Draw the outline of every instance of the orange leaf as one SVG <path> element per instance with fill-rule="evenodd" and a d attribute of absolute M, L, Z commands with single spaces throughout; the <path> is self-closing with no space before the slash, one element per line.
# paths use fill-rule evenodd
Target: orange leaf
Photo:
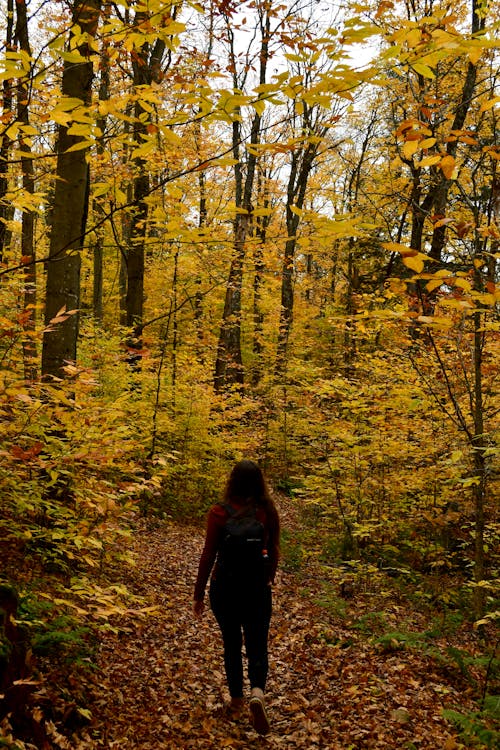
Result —
<path fill-rule="evenodd" d="M 453 175 L 455 167 L 455 160 L 453 156 L 447 155 L 441 159 L 440 166 L 443 173 L 447 179 L 451 179 Z"/>

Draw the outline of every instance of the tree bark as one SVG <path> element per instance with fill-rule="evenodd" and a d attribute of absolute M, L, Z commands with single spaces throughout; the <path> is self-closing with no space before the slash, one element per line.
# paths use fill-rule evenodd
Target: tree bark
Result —
<path fill-rule="evenodd" d="M 420 204 L 420 188 L 412 198 L 413 212 L 411 247 L 418 251 L 422 251 L 422 240 L 424 223 L 432 211 L 437 218 L 445 218 L 452 181 L 440 170 L 435 168 L 435 181 Z M 477 76 L 477 66 L 469 61 L 458 105 L 455 112 L 450 132 L 462 130 L 473 99 Z M 438 261 L 441 260 L 446 241 L 446 224 L 434 226 L 432 234 L 429 256 Z M 485 16 L 481 16 L 478 12 L 483 4 L 480 0 L 473 0 L 471 27 L 472 34 L 476 34 L 485 28 Z M 446 155 L 455 157 L 458 146 L 458 139 L 449 139 L 446 145 Z"/>
<path fill-rule="evenodd" d="M 37 349 L 34 336 L 36 321 L 36 264 L 34 240 L 34 212 L 30 209 L 24 209 L 22 216 L 21 255 L 24 272 L 24 303 L 23 326 L 25 333 L 23 340 L 23 356 L 25 379 L 32 382 L 37 379 Z M 21 154 L 22 181 L 24 190 L 31 195 L 35 192 L 35 183 L 33 163 L 30 144 L 20 135 L 19 142 Z M 31 58 L 31 52 L 28 31 L 27 9 L 25 0 L 16 0 L 16 13 L 17 17 L 15 37 L 21 49 Z M 29 95 L 26 77 L 19 80 L 17 91 L 17 120 L 25 125 L 29 125 Z"/>
<path fill-rule="evenodd" d="M 480 311 L 476 311 L 473 316 L 474 334 L 474 347 L 473 351 L 474 365 L 474 411 L 473 415 L 474 423 L 474 434 L 472 443 L 473 451 L 475 482 L 473 489 L 475 520 L 475 529 L 474 578 L 476 585 L 474 592 L 474 607 L 476 619 L 480 619 L 484 615 L 485 601 L 485 591 L 480 584 L 485 576 L 484 545 L 485 519 L 486 462 L 485 450 L 483 394 L 482 376 L 483 336 L 483 316 Z"/>
<path fill-rule="evenodd" d="M 68 150 L 81 142 L 82 136 L 69 134 L 67 126 L 59 126 L 57 143 L 57 179 L 55 185 L 47 276 L 45 318 L 46 329 L 43 340 L 42 359 L 42 377 L 62 377 L 65 363 L 76 361 L 79 322 L 77 310 L 80 304 L 80 284 L 81 250 L 86 225 L 89 191 L 89 172 L 86 156 L 87 149 Z M 92 66 L 91 61 L 74 63 L 65 61 L 63 73 L 62 88 L 63 96 L 80 99 L 85 107 L 91 102 Z M 74 0 L 72 21 L 83 33 L 95 37 L 100 10 L 100 0 Z M 79 47 L 80 56 L 89 58 L 91 49 L 87 43 Z M 61 322 L 50 324 L 62 309 L 68 313 Z"/>
<path fill-rule="evenodd" d="M 303 210 L 308 180 L 318 149 L 318 142 L 314 141 L 305 145 L 302 149 L 293 152 L 287 191 L 286 219 L 287 237 L 282 268 L 281 305 L 278 335 L 275 375 L 278 377 L 282 376 L 286 368 L 289 335 L 292 327 L 294 302 L 293 279 L 294 265 L 297 242 L 297 233 L 301 217 L 293 209 Z"/>
<path fill-rule="evenodd" d="M 243 177 L 243 167 L 240 154 L 241 130 L 239 119 L 233 122 L 233 154 L 236 161 L 235 168 L 235 204 L 238 211 L 234 220 L 234 235 L 233 254 L 228 277 L 223 314 L 219 337 L 215 367 L 214 386 L 217 391 L 233 386 L 241 386 L 244 382 L 244 374 L 241 350 L 241 327 L 243 268 L 246 252 L 246 242 L 251 220 L 252 200 L 257 159 L 255 149 L 249 148 L 247 155 L 245 180 Z M 270 11 L 268 7 L 261 17 L 261 38 L 259 84 L 265 84 L 269 55 Z M 260 139 L 261 117 L 257 111 L 253 118 L 250 136 L 250 146 L 255 146 Z M 239 90 L 236 69 L 236 55 L 233 36 L 229 31 L 231 61 L 234 73 L 234 89 Z"/>
<path fill-rule="evenodd" d="M 129 354 L 129 363 L 134 367 L 139 367 L 140 356 L 137 352 L 142 348 L 142 331 L 144 296 L 145 246 L 147 234 L 148 210 L 146 199 L 150 192 L 150 179 L 145 160 L 138 156 L 135 160 L 135 176 L 133 182 L 133 200 L 134 208 L 131 218 L 130 238 L 127 250 L 127 285 L 125 302 L 126 314 L 126 325 L 130 332 L 127 343 Z M 148 42 L 144 43 L 139 51 L 134 52 L 133 65 L 133 79 L 134 87 L 138 93 L 141 86 L 149 86 L 154 81 L 159 81 L 161 72 L 161 63 L 166 45 L 164 40 L 157 38 L 152 48 Z M 133 136 L 135 145 L 140 146 L 147 137 L 150 116 L 142 106 L 139 97 L 135 106 Z M 147 21 L 149 16 L 147 11 L 139 11 L 135 17 L 135 25 L 139 26 Z"/>
<path fill-rule="evenodd" d="M 104 226 L 101 222 L 96 229 L 96 234 L 93 252 L 93 312 L 95 320 L 102 323 L 103 319 L 103 288 Z M 110 77 L 109 48 L 109 38 L 104 38 L 101 54 L 100 73 L 99 101 L 109 101 Z M 107 118 L 105 115 L 97 119 L 97 127 L 101 134 L 96 145 L 97 154 L 101 157 L 104 152 L 104 136 L 106 128 Z M 93 207 L 94 214 L 102 219 L 104 214 L 102 206 L 99 200 L 94 200 Z M 102 12 L 105 18 L 109 18 L 111 5 L 107 1 Z"/>
<path fill-rule="evenodd" d="M 256 241 L 254 245 L 253 259 L 254 265 L 253 294 L 253 326 L 252 349 L 254 360 L 252 371 L 252 385 L 256 385 L 260 382 L 263 372 L 263 344 L 264 334 L 263 330 L 264 320 L 264 314 L 262 308 L 262 285 L 265 271 L 264 254 L 267 232 L 270 221 L 270 215 L 255 216 L 254 231 Z M 264 167 L 258 175 L 257 200 L 258 206 L 268 210 L 270 206 L 267 184 L 268 173 Z"/>
<path fill-rule="evenodd" d="M 7 128 L 4 126 L 0 144 L 0 264 L 3 263 L 4 259 L 8 236 L 7 222 L 11 217 L 11 209 L 8 203 L 5 199 L 8 189 L 8 158 L 11 141 L 7 133 Z M 13 93 L 13 83 L 11 79 L 6 79 L 3 81 L 2 102 L 2 122 L 8 122 L 12 115 Z M 14 15 L 14 4 L 13 0 L 7 0 L 7 14 L 5 44 L 6 51 L 12 51 L 13 47 Z"/>

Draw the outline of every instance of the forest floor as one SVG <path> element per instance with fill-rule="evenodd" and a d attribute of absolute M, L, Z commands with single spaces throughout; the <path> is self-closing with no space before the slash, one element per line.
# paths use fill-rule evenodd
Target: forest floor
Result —
<path fill-rule="evenodd" d="M 132 541 L 138 564 L 115 571 L 120 579 L 149 606 L 159 607 L 155 614 L 120 622 L 119 632 L 106 632 L 98 648 L 98 671 L 88 687 L 92 723 L 84 732 L 81 747 L 153 750 L 170 749 L 267 748 L 349 750 L 396 748 L 443 750 L 464 748 L 453 726 L 442 717 L 443 707 L 473 707 L 472 689 L 459 670 L 420 649 L 383 649 L 359 627 L 381 605 L 366 593 L 354 593 L 339 616 L 320 605 L 319 579 L 281 570 L 274 591 L 274 609 L 270 640 L 270 673 L 267 699 L 272 732 L 261 738 L 253 730 L 246 715 L 231 720 L 219 712 L 227 697 L 222 666 L 221 645 L 218 630 L 208 606 L 201 621 L 192 615 L 192 592 L 204 536 L 202 530 L 172 523 L 139 520 Z M 412 623 L 415 631 L 424 630 L 427 624 L 409 611 L 407 602 L 385 601 L 384 617 L 397 630 Z"/>

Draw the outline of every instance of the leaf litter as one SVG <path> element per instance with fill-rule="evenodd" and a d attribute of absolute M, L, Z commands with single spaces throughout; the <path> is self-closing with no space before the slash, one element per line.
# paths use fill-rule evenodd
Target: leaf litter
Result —
<path fill-rule="evenodd" d="M 157 611 L 144 618 L 125 617 L 113 631 L 105 632 L 99 647 L 97 675 L 87 687 L 92 720 L 78 743 L 79 748 L 171 749 L 265 748 L 349 750 L 403 748 L 456 750 L 466 747 L 457 737 L 455 730 L 442 716 L 442 708 L 467 703 L 467 688 L 459 674 L 438 674 L 435 663 L 426 654 L 407 651 L 383 652 L 341 619 L 329 616 L 295 574 L 281 570 L 274 591 L 274 608 L 270 639 L 270 670 L 267 701 L 272 730 L 265 738 L 256 735 L 245 713 L 237 717 L 226 716 L 222 708 L 228 699 L 223 672 L 221 642 L 215 621 L 207 605 L 202 621 L 192 615 L 192 595 L 203 538 L 199 529 L 167 522 L 153 524 L 139 520 L 131 542 L 137 565 L 119 569 L 120 581 Z M 367 606 L 353 601 L 350 607 Z"/>

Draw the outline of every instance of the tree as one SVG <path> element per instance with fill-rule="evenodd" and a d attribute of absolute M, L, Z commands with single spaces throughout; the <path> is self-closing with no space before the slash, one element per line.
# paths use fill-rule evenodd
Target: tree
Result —
<path fill-rule="evenodd" d="M 67 125 L 59 125 L 57 141 L 57 169 L 51 218 L 50 245 L 47 273 L 45 315 L 46 330 L 44 334 L 42 354 L 42 373 L 44 377 L 61 378 L 66 363 L 76 361 L 79 324 L 81 251 L 86 231 L 89 191 L 89 168 L 87 160 L 88 139 L 78 133 L 78 129 Z M 72 20 L 62 78 L 62 96 L 67 99 L 67 105 L 75 122 L 87 122 L 88 110 L 91 100 L 93 68 L 90 58 L 91 50 L 90 39 L 94 38 L 97 30 L 100 8 L 100 0 L 74 0 L 72 7 Z"/>
<path fill-rule="evenodd" d="M 288 340 L 292 324 L 294 303 L 293 282 L 294 261 L 297 244 L 297 237 L 301 213 L 304 207 L 308 182 L 309 177 L 322 140 L 327 131 L 321 121 L 321 113 L 310 109 L 305 102 L 302 102 L 303 111 L 301 123 L 299 127 L 300 133 L 292 151 L 287 189 L 286 210 L 286 230 L 287 236 L 285 247 L 282 271 L 281 298 L 281 303 L 276 362 L 276 373 L 279 377 L 283 374 L 286 364 Z"/>
<path fill-rule="evenodd" d="M 4 262 L 4 255 L 6 247 L 6 240 L 8 236 L 7 223 L 12 214 L 9 203 L 6 199 L 8 188 L 8 163 L 10 140 L 7 127 L 12 117 L 13 83 L 12 78 L 5 77 L 2 86 L 2 120 L 5 124 L 1 135 L 0 150 L 0 263 Z M 14 0 L 7 0 L 5 35 L 5 50 L 13 51 L 14 11 Z"/>
<path fill-rule="evenodd" d="M 26 334 L 23 344 L 25 378 L 29 381 L 35 381 L 37 376 L 37 353 L 34 337 L 36 321 L 35 317 L 37 293 L 36 286 L 36 271 L 34 239 L 34 209 L 26 207 L 22 215 L 21 250 L 21 259 L 24 266 L 24 327 Z M 19 140 L 19 150 L 21 154 L 22 180 L 23 189 L 27 195 L 33 195 L 35 191 L 34 169 L 29 138 L 24 138 L 20 133 Z M 21 50 L 26 54 L 27 58 L 31 59 L 31 51 L 28 33 L 28 21 L 26 4 L 24 0 L 19 0 L 16 4 L 17 19 L 15 33 L 15 38 Z M 24 127 L 24 131 L 29 130 L 29 94 L 27 82 L 28 77 L 19 79 L 17 90 L 17 119 Z"/>
<path fill-rule="evenodd" d="M 103 220 L 95 231 L 95 240 L 93 248 L 93 311 L 95 319 L 102 323 L 103 319 L 103 248 L 105 228 Z M 110 92 L 110 39 L 105 35 L 102 44 L 100 69 L 99 102 L 105 102 L 109 100 Z M 105 147 L 104 142 L 106 130 L 107 116 L 103 114 L 96 120 L 97 130 L 100 134 L 96 144 L 97 157 L 103 156 Z M 96 215 L 104 219 L 104 210 L 99 200 L 94 198 L 93 209 Z M 109 20 L 111 13 L 111 4 L 106 1 L 103 11 L 104 18 Z"/>
<path fill-rule="evenodd" d="M 242 132 L 241 121 L 242 106 L 237 106 L 234 112 L 232 126 L 232 150 L 234 159 L 235 215 L 233 223 L 234 245 L 226 289 L 224 307 L 216 357 L 214 383 L 217 391 L 236 384 L 243 385 L 244 375 L 241 348 L 241 294 L 243 278 L 243 265 L 246 253 L 246 242 L 252 217 L 253 205 L 252 204 L 258 152 L 256 148 L 260 138 L 262 111 L 256 104 L 250 130 L 249 144 L 246 150 L 246 164 L 241 157 Z M 259 69 L 259 86 L 265 85 L 270 52 L 269 48 L 270 36 L 270 6 L 266 3 L 258 6 L 258 19 L 260 36 Z M 230 67 L 233 77 L 233 89 L 236 96 L 244 87 L 249 70 L 249 63 L 239 74 L 237 66 L 237 54 L 234 35 L 231 25 L 232 20 L 230 15 L 226 15 L 226 26 L 230 59 Z"/>

